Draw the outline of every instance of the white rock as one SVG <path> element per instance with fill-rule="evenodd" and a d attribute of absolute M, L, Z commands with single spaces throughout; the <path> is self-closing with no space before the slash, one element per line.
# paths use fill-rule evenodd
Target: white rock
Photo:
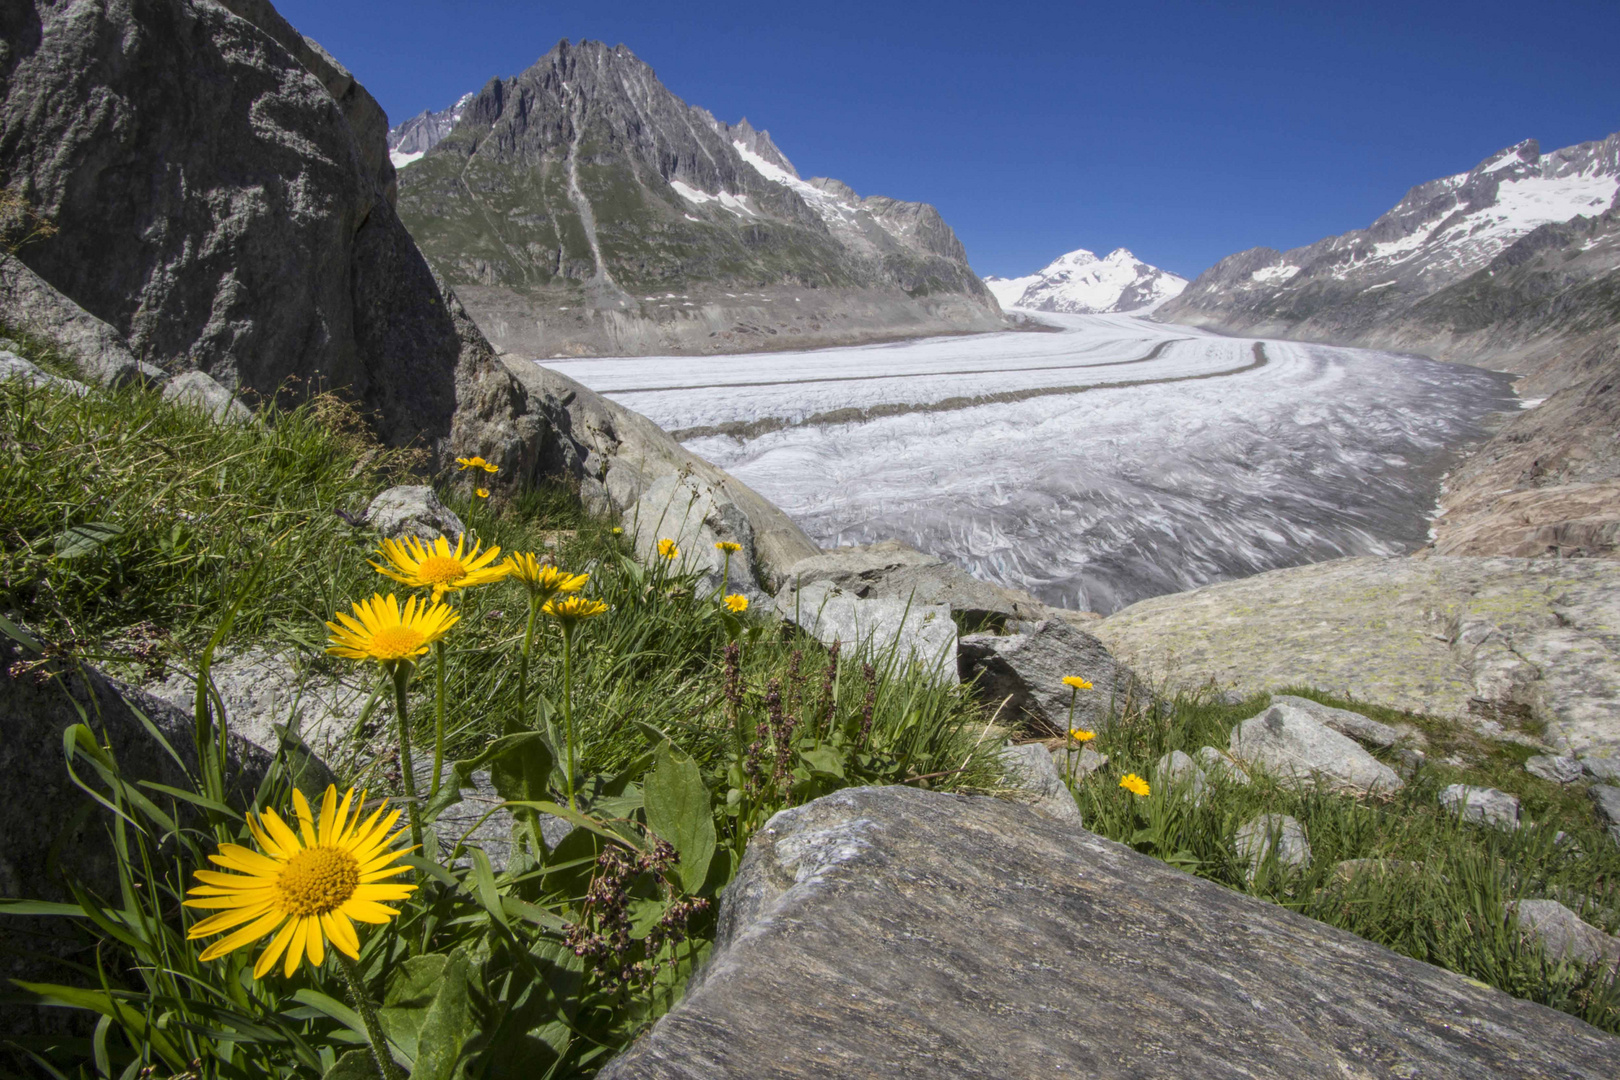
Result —
<path fill-rule="evenodd" d="M 1525 764 L 1525 769 L 1531 774 L 1559 784 L 1570 784 L 1582 779 L 1583 769 L 1581 763 L 1572 756 L 1537 755 L 1528 759 Z"/>
<path fill-rule="evenodd" d="M 1310 699 L 1289 695 L 1272 695 L 1272 704 L 1287 704 L 1300 708 L 1320 723 L 1363 744 L 1381 748 L 1393 747 L 1400 737 L 1396 729 L 1355 712 L 1325 705 Z"/>
<path fill-rule="evenodd" d="M 1291 869 L 1303 869 L 1311 865 L 1312 853 L 1303 827 L 1294 817 L 1277 814 L 1263 814 L 1254 818 L 1240 828 L 1235 838 L 1234 849 L 1239 856 L 1249 862 L 1248 878 L 1251 882 L 1275 847 L 1275 857 L 1279 866 Z"/>
<path fill-rule="evenodd" d="M 1184 752 L 1177 750 L 1164 755 L 1157 761 L 1154 771 L 1154 785 L 1183 792 L 1197 805 L 1203 802 L 1208 785 L 1206 774 L 1192 758 Z"/>
<path fill-rule="evenodd" d="M 1290 704 L 1274 704 L 1262 713 L 1235 726 L 1231 736 L 1231 752 L 1238 760 L 1300 786 L 1321 781 L 1336 789 L 1361 793 L 1392 792 L 1405 785 L 1399 776 L 1348 737 L 1326 727 L 1304 710 Z"/>
<path fill-rule="evenodd" d="M 177 376 L 164 385 L 162 399 L 188 405 L 202 410 L 218 423 L 242 424 L 252 422 L 254 414 L 224 386 L 203 371 L 190 371 Z"/>
<path fill-rule="evenodd" d="M 444 506 L 432 488 L 425 485 L 399 485 L 386 490 L 372 500 L 366 513 L 366 523 L 384 537 L 395 539 L 413 536 L 428 542 L 443 535 L 453 544 L 465 530 L 464 524 L 456 514 Z"/>
<path fill-rule="evenodd" d="M 36 387 L 50 386 L 70 392 L 81 397 L 90 391 L 84 383 L 51 375 L 17 354 L 8 350 L 0 350 L 0 381 L 11 379 L 21 379 Z"/>
<path fill-rule="evenodd" d="M 1055 768 L 1064 776 L 1073 781 L 1083 780 L 1106 765 L 1109 759 L 1108 755 L 1098 753 L 1087 745 L 1076 751 L 1066 748 L 1060 748 L 1052 751 L 1051 755 Z"/>
<path fill-rule="evenodd" d="M 1059 772 L 1051 754 L 1041 742 L 1005 746 L 1000 755 L 1012 783 L 1033 795 L 1032 804 L 1043 813 L 1058 820 L 1071 822 L 1077 826 L 1082 825 L 1082 816 L 1074 798 Z"/>
<path fill-rule="evenodd" d="M 1196 756 L 1199 763 L 1209 776 L 1223 777 L 1229 783 L 1246 786 L 1253 782 L 1244 766 L 1227 753 L 1213 746 L 1205 746 L 1199 750 Z"/>
<path fill-rule="evenodd" d="M 842 641 L 846 658 L 867 653 L 885 662 L 892 655 L 902 668 L 907 662 L 915 662 L 937 682 L 956 684 L 958 680 L 956 657 L 957 632 L 948 607 L 941 605 L 917 605 L 890 599 L 864 600 L 824 582 L 815 582 L 795 591 L 784 590 L 776 599 L 776 609 L 783 620 L 796 623 L 824 643 Z"/>

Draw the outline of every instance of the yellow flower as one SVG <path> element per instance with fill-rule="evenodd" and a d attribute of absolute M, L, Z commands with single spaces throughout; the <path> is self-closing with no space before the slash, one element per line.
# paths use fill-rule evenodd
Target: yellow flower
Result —
<path fill-rule="evenodd" d="M 611 529 L 612 536 L 622 535 L 624 531 L 622 527 L 616 526 Z"/>
<path fill-rule="evenodd" d="M 1093 685 L 1085 679 L 1078 676 L 1064 676 L 1062 682 L 1066 685 L 1079 690 L 1093 689 Z"/>
<path fill-rule="evenodd" d="M 392 566 L 369 564 L 386 576 L 414 588 L 430 588 L 435 602 L 446 592 L 500 580 L 508 571 L 505 565 L 490 566 L 502 550 L 496 545 L 481 553 L 481 543 L 475 543 L 469 553 L 465 551 L 465 534 L 461 534 L 453 553 L 445 536 L 437 537 L 430 548 L 416 537 L 408 537 L 403 541 L 383 540 L 380 552 Z"/>
<path fill-rule="evenodd" d="M 749 603 L 748 598 L 742 594 L 732 594 L 724 597 L 723 602 L 724 606 L 733 613 L 740 613 L 747 610 Z"/>
<path fill-rule="evenodd" d="M 1133 773 L 1129 773 L 1121 779 L 1119 786 L 1140 797 L 1148 796 L 1150 792 L 1150 787 L 1147 781 Z"/>
<path fill-rule="evenodd" d="M 470 468 L 490 468 L 489 463 L 479 455 L 472 457 L 459 457 L 455 459 L 459 467 L 458 471 L 464 471 Z"/>
<path fill-rule="evenodd" d="M 408 598 L 402 612 L 395 595 L 375 594 L 372 598 L 353 603 L 354 618 L 340 612 L 335 615 L 338 623 L 326 622 L 331 633 L 327 654 L 358 660 L 374 660 L 384 663 L 413 659 L 426 653 L 429 645 L 441 638 L 460 618 L 447 606 L 436 602 L 431 605 L 413 596 Z"/>
<path fill-rule="evenodd" d="M 1069 730 L 1069 736 L 1076 741 L 1084 743 L 1093 740 L 1096 736 L 1096 732 L 1075 728 Z"/>
<path fill-rule="evenodd" d="M 547 600 L 560 593 L 578 592 L 589 581 L 589 574 L 570 574 L 532 553 L 521 553 L 508 556 L 505 565 L 510 576 L 522 583 L 533 595 Z"/>
<path fill-rule="evenodd" d="M 669 538 L 664 538 L 659 540 L 657 547 L 659 555 L 668 560 L 672 560 L 679 556 L 679 550 L 674 540 Z"/>
<path fill-rule="evenodd" d="M 718 541 L 713 545 L 716 549 L 729 554 L 740 552 L 741 548 L 740 543 L 729 541 Z"/>
<path fill-rule="evenodd" d="M 499 466 L 489 462 L 483 461 L 481 466 L 483 470 L 490 474 L 496 474 L 499 470 Z"/>
<path fill-rule="evenodd" d="M 235 929 L 229 935 L 208 946 L 199 959 L 209 961 L 273 934 L 254 966 L 254 978 L 263 978 L 284 955 L 283 975 L 291 977 L 305 956 L 314 967 L 324 963 L 326 942 L 351 958 L 359 958 L 359 939 L 354 922 L 386 924 L 400 913 L 383 902 L 405 900 L 417 886 L 385 881 L 411 868 L 396 862 L 406 852 L 390 847 L 399 834 L 389 834 L 401 813 L 397 809 L 384 816 L 385 804 L 361 822 L 365 794 L 356 799 L 352 787 L 339 802 L 335 786 L 329 786 L 324 795 L 318 827 L 302 792 L 292 792 L 300 836 L 273 810 L 247 816 L 247 824 L 262 853 L 239 845 L 224 843 L 209 861 L 236 873 L 195 870 L 198 885 L 188 890 L 187 908 L 222 909 L 193 925 L 187 936 L 192 940 Z"/>
<path fill-rule="evenodd" d="M 490 491 L 485 488 L 478 488 L 474 490 L 477 497 L 487 499 L 490 495 Z"/>
<path fill-rule="evenodd" d="M 550 600 L 543 606 L 542 610 L 563 624 L 564 628 L 571 629 L 574 624 L 607 612 L 610 608 L 604 603 L 574 595 L 563 598 Z"/>

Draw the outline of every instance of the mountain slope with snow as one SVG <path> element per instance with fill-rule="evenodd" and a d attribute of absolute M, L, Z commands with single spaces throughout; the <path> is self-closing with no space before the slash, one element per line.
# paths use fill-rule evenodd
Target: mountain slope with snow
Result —
<path fill-rule="evenodd" d="M 988 277 L 984 280 L 1003 308 L 1017 307 L 1042 311 L 1075 314 L 1146 312 L 1180 294 L 1188 285 L 1187 279 L 1142 262 L 1126 249 L 1118 248 L 1102 259 L 1086 249 L 1078 249 L 1059 257 L 1039 272 L 1011 279 Z"/>
<path fill-rule="evenodd" d="M 452 107 L 439 111 L 426 111 L 390 129 L 387 134 L 387 142 L 391 160 L 398 170 L 420 159 L 450 132 L 460 120 L 466 107 L 472 101 L 474 94 L 464 94 Z"/>
<path fill-rule="evenodd" d="M 545 356 L 582 353 L 729 352 L 1002 327 L 1006 325 L 991 294 L 970 268 L 960 241 L 932 205 L 862 196 L 835 179 L 804 179 L 766 133 L 744 120 L 733 126 L 677 98 L 627 48 L 565 41 L 515 78 L 493 80 L 466 103 L 458 122 L 400 175 L 399 213 L 431 262 L 451 281 L 485 333 L 503 349 Z"/>
<path fill-rule="evenodd" d="M 1562 354 L 1580 352 L 1615 330 L 1620 282 L 1620 134 L 1544 154 L 1531 139 L 1492 155 L 1469 171 L 1419 185 L 1371 226 L 1285 252 L 1260 247 L 1225 258 L 1155 313 L 1157 319 L 1227 331 L 1394 348 L 1539 375 L 1545 389 L 1561 386 L 1567 377 L 1540 370 Z"/>

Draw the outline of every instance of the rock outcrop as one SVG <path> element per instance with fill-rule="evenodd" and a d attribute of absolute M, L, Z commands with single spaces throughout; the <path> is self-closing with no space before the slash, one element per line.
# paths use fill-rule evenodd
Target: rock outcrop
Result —
<path fill-rule="evenodd" d="M 1546 724 L 1546 741 L 1559 750 L 1598 757 L 1620 748 L 1620 573 L 1620 568 L 1605 560 L 1552 561 L 1502 558 L 1387 558 L 1365 557 L 1281 570 L 1140 602 L 1093 625 L 1093 631 L 1112 651 L 1153 679 L 1191 687 L 1213 684 L 1245 694 L 1306 684 L 1341 696 L 1473 723 L 1492 735 L 1507 736 L 1526 719 Z"/>
<path fill-rule="evenodd" d="M 1405 785 L 1398 775 L 1351 739 L 1321 723 L 1307 711 L 1288 703 L 1274 703 L 1267 710 L 1235 726 L 1230 736 L 1230 754 L 1252 771 L 1259 770 L 1275 776 L 1279 781 L 1296 786 L 1323 784 L 1333 789 L 1354 794 L 1391 793 Z"/>
<path fill-rule="evenodd" d="M 799 561 L 790 568 L 783 588 L 792 589 L 814 582 L 823 581 L 865 599 L 894 599 L 948 607 L 969 627 L 1057 617 L 1056 612 L 1024 592 L 980 580 L 953 564 L 895 541 L 884 541 L 868 545 L 834 548 Z"/>
<path fill-rule="evenodd" d="M 1520 826 L 1520 803 L 1518 797 L 1497 789 L 1457 784 L 1452 784 L 1440 791 L 1439 800 L 1441 805 L 1464 820 L 1507 831 L 1517 830 Z"/>
<path fill-rule="evenodd" d="M 1064 735 L 1071 725 L 1088 730 L 1102 730 L 1118 712 L 1146 700 L 1147 692 L 1128 667 L 1117 662 L 1103 642 L 1061 619 L 1045 619 L 1020 633 L 1005 635 L 982 633 L 963 636 L 958 643 L 957 659 L 961 680 L 972 681 L 981 698 L 998 710 L 1003 722 L 1019 721 L 1035 731 Z M 1093 684 L 1091 689 L 1078 691 L 1062 682 L 1066 676 L 1076 676 Z"/>
<path fill-rule="evenodd" d="M 776 611 L 783 620 L 794 623 L 825 644 L 840 642 L 850 658 L 865 656 L 876 664 L 894 664 L 898 671 L 913 663 L 935 682 L 955 684 L 958 680 L 957 656 L 958 644 L 957 631 L 949 609 L 941 605 L 922 605 L 894 599 L 864 599 L 821 581 L 795 591 L 783 590 L 775 599 Z"/>
<path fill-rule="evenodd" d="M 1620 1041 L 1564 1014 L 1517 999 L 1257 899 L 1181 873 L 1147 856 L 1010 802 L 890 788 L 846 790 L 776 815 L 752 840 L 737 878 L 724 894 L 714 954 L 682 1002 L 600 1073 L 604 1080 L 723 1080 L 761 1077 L 860 1080 L 924 1074 L 952 1078 L 1172 1076 L 1267 1080 L 1368 1076 L 1456 1080 L 1537 1076 L 1609 1080 L 1620 1057 Z"/>
<path fill-rule="evenodd" d="M 390 444 L 425 443 L 443 454 L 477 453 L 508 466 L 502 479 L 514 483 L 532 474 L 540 432 L 521 392 L 450 292 L 433 274 L 393 210 L 394 182 L 383 113 L 341 65 L 290 27 L 265 0 L 159 0 L 134 6 L 20 0 L 3 15 L 7 48 L 0 71 L 0 179 L 55 223 L 57 232 L 24 248 L 4 275 L 1 316 L 60 339 L 100 381 L 120 382 L 151 368 L 170 375 L 201 369 L 233 393 L 298 394 L 313 388 L 344 388 L 372 412 L 379 434 Z"/>

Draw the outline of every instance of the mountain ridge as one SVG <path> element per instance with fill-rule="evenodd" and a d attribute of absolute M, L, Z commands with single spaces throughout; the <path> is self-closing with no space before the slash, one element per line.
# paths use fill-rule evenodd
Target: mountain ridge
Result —
<path fill-rule="evenodd" d="M 861 198 L 839 180 L 803 178 L 766 132 L 743 120 L 733 126 L 675 97 L 627 47 L 564 40 L 521 75 L 491 80 L 467 102 L 457 122 L 401 173 L 400 214 L 432 263 L 456 286 L 471 312 L 501 349 L 541 356 L 655 352 L 734 351 L 845 343 L 887 335 L 1001 329 L 1006 325 L 995 300 L 971 269 L 958 239 L 933 206 L 873 196 Z"/>

